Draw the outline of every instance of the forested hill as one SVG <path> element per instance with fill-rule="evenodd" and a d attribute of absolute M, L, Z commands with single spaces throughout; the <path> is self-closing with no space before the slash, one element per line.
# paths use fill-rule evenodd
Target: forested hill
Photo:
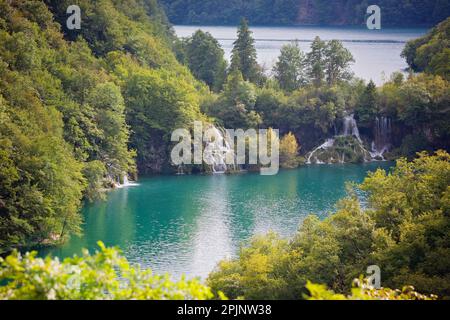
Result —
<path fill-rule="evenodd" d="M 177 24 L 203 24 L 236 25 L 241 17 L 245 17 L 254 25 L 280 25 L 303 24 L 343 25 L 359 25 L 364 23 L 366 10 L 372 2 L 365 0 L 276 0 L 207 0 L 203 1 L 189 0 L 161 0 L 172 23 Z M 435 25 L 450 15 L 450 2 L 446 0 L 379 0 L 374 3 L 381 7 L 383 26 L 406 26 Z"/>
<path fill-rule="evenodd" d="M 164 15 L 155 0 L 77 0 L 81 13 L 81 30 L 66 30 L 67 8 L 74 3 L 69 0 L 10 0 L 0 2 L 0 253 L 15 247 L 37 243 L 52 243 L 80 230 L 81 218 L 79 211 L 82 199 L 96 199 L 102 195 L 101 190 L 112 187 L 137 171 L 160 170 L 167 154 L 166 145 L 173 129 L 202 118 L 199 105 L 201 91 L 205 86 L 195 80 L 188 69 L 178 63 L 172 51 L 173 37 Z"/>

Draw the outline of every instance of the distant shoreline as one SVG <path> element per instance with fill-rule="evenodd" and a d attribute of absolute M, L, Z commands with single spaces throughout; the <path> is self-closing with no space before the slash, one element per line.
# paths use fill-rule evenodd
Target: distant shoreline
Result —
<path fill-rule="evenodd" d="M 252 24 L 250 21 L 250 27 L 275 27 L 280 28 L 287 27 L 285 28 L 300 27 L 313 27 L 336 28 L 362 29 L 367 29 L 366 24 L 355 24 L 351 25 L 345 24 Z M 402 25 L 395 25 L 383 24 L 381 30 L 386 29 L 430 29 L 435 26 L 432 24 Z M 198 27 L 237 27 L 238 23 L 235 24 L 231 23 L 228 24 L 220 23 L 213 24 L 209 23 L 195 24 L 190 24 L 170 22 L 172 27 L 175 26 Z"/>

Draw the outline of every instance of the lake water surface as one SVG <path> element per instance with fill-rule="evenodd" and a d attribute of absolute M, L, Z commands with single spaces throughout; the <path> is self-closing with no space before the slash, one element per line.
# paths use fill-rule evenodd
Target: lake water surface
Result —
<path fill-rule="evenodd" d="M 352 68 L 355 75 L 368 81 L 372 78 L 378 86 L 383 83 L 384 79 L 388 80 L 392 73 L 403 70 L 408 67 L 405 61 L 400 55 L 407 41 L 424 35 L 428 29 L 415 28 L 407 29 L 394 29 L 370 30 L 366 28 L 340 27 L 295 26 L 297 27 L 251 27 L 255 39 L 258 56 L 258 62 L 269 70 L 271 70 L 280 52 L 281 46 L 297 39 L 303 51 L 307 52 L 314 38 L 319 35 L 323 40 L 330 40 L 335 39 L 343 41 L 345 47 L 350 50 L 356 61 Z M 219 41 L 225 52 L 227 59 L 230 60 L 231 52 L 236 35 L 236 27 L 220 26 L 174 26 L 177 36 L 182 37 L 188 37 L 199 29 L 210 32 Z"/>
<path fill-rule="evenodd" d="M 190 277 L 199 276 L 205 278 L 221 259 L 236 255 L 240 246 L 257 234 L 264 234 L 272 230 L 286 237 L 293 235 L 304 218 L 311 213 L 323 218 L 334 209 L 335 203 L 345 195 L 345 181 L 362 182 L 368 171 L 373 171 L 380 167 L 388 169 L 393 163 L 374 163 L 359 165 L 339 165 L 307 166 L 294 170 L 281 171 L 277 176 L 262 176 L 255 174 L 196 176 L 166 176 L 142 178 L 139 182 L 139 186 L 119 189 L 110 192 L 106 201 L 87 205 L 83 210 L 85 220 L 83 236 L 73 238 L 62 247 L 40 250 L 41 255 L 52 254 L 61 258 L 81 253 L 82 248 L 97 249 L 97 240 L 101 240 L 108 246 L 119 246 L 130 261 L 152 269 L 158 273 L 168 272 L 177 277 L 184 273 Z"/>

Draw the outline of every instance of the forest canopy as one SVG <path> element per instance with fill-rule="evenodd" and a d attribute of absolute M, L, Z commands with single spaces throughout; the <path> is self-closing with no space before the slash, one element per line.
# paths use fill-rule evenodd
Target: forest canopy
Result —
<path fill-rule="evenodd" d="M 71 1 L 18 1 L 0 1 L 0 155 L 0 252 L 14 247 L 39 243 L 54 243 L 80 231 L 81 217 L 79 210 L 83 199 L 94 200 L 104 196 L 103 189 L 122 183 L 127 176 L 136 176 L 138 166 L 142 172 L 161 169 L 162 164 L 167 162 L 169 134 L 173 129 L 185 126 L 194 119 L 203 119 L 200 110 L 200 94 L 207 87 L 196 80 L 187 68 L 178 63 L 172 49 L 175 39 L 163 11 L 154 0 L 118 1 L 78 1 L 82 14 L 83 25 L 80 31 L 66 29 L 67 9 Z M 154 158 L 148 168 L 144 165 L 150 156 Z"/>
<path fill-rule="evenodd" d="M 262 25 L 322 24 L 327 25 L 361 25 L 365 23 L 367 7 L 372 4 L 362 0 L 280 0 L 276 1 L 268 0 L 230 0 L 226 1 L 216 0 L 197 1 L 193 0 L 160 0 L 167 12 L 170 21 L 175 24 L 198 24 L 236 25 L 242 17 L 246 17 L 251 24 Z M 382 13 L 383 26 L 402 26 L 435 25 L 450 16 L 450 2 L 443 0 L 379 0 L 376 4 L 380 6 Z"/>

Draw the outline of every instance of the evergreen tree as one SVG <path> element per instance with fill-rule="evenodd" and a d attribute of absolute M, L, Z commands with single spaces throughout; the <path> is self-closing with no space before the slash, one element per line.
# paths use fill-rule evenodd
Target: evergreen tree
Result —
<path fill-rule="evenodd" d="M 254 45 L 255 41 L 252 36 L 252 33 L 249 29 L 248 23 L 246 19 L 242 18 L 240 25 L 238 29 L 238 37 L 234 44 L 232 52 L 232 64 L 231 69 L 236 69 L 240 70 L 245 80 L 254 83 L 258 83 L 261 79 L 261 74 L 260 69 L 257 62 L 257 54 L 256 49 Z"/>
<path fill-rule="evenodd" d="M 307 54 L 308 70 L 308 75 L 311 81 L 314 85 L 318 87 L 322 85 L 325 77 L 325 72 L 326 64 L 325 57 L 326 43 L 319 38 L 321 37 L 316 37 L 311 45 L 311 51 Z"/>
<path fill-rule="evenodd" d="M 375 83 L 371 80 L 365 89 L 361 96 L 359 100 L 360 100 L 356 110 L 357 115 L 360 125 L 369 125 L 375 118 L 378 112 L 377 103 L 378 96 L 377 93 L 377 89 Z"/>
<path fill-rule="evenodd" d="M 294 43 L 283 46 L 281 50 L 281 53 L 276 64 L 273 69 L 275 76 L 279 83 L 282 89 L 288 91 L 293 91 L 297 89 L 306 82 L 305 67 L 305 56 L 299 47 L 298 42 L 294 42 Z"/>

